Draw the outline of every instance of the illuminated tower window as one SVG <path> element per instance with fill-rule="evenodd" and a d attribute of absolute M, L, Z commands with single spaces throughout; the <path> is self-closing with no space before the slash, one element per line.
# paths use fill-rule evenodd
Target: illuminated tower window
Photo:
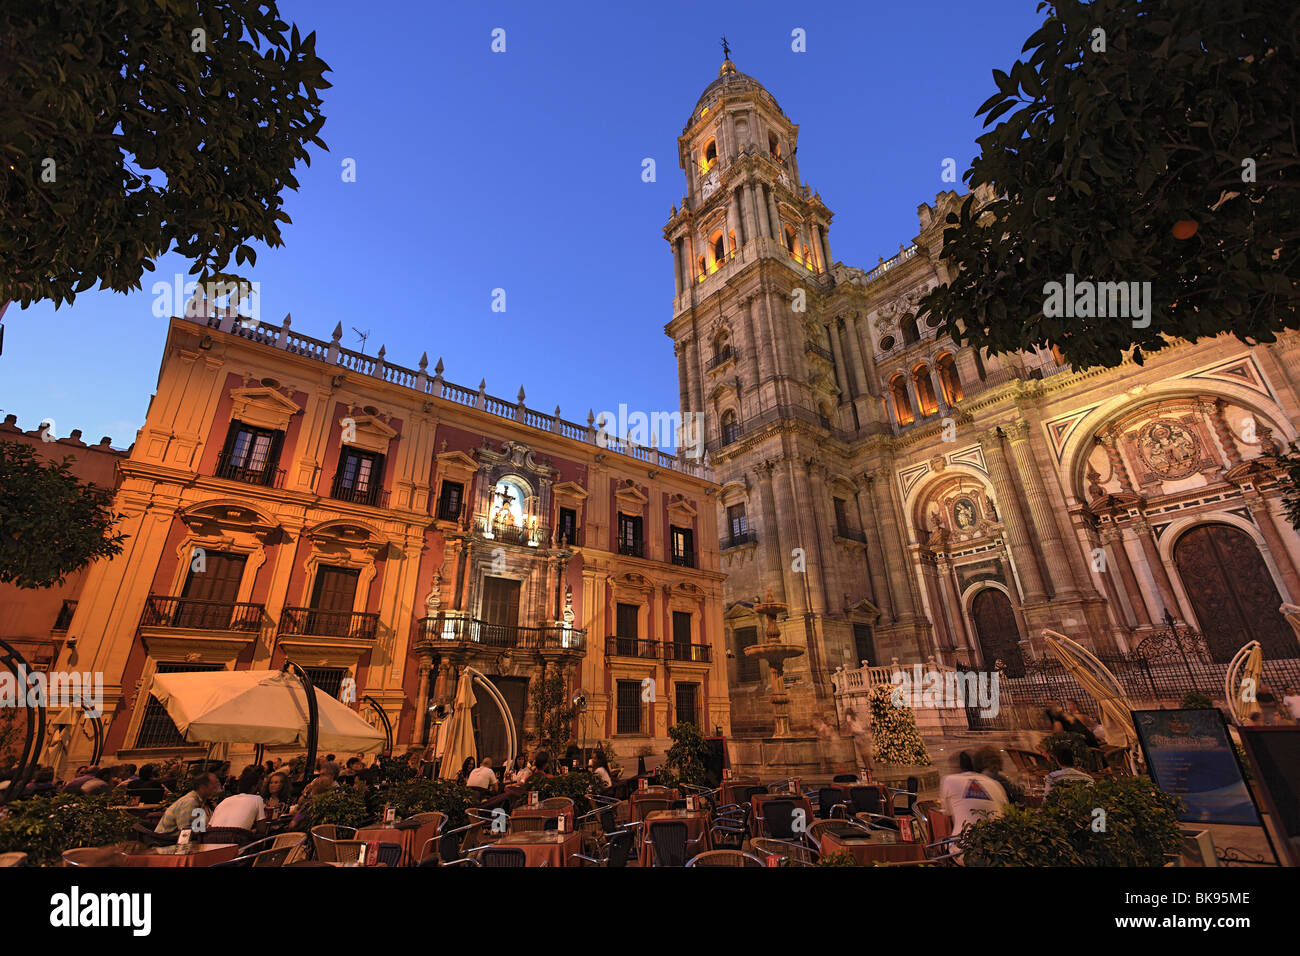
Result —
<path fill-rule="evenodd" d="M 702 165 L 702 172 L 707 172 L 712 169 L 717 162 L 717 146 L 715 140 L 710 140 L 705 147 Z"/>
<path fill-rule="evenodd" d="M 914 417 L 909 398 L 907 384 L 904 375 L 900 372 L 891 379 L 890 385 L 897 421 L 900 426 L 910 425 L 914 421 Z"/>
<path fill-rule="evenodd" d="M 928 366 L 923 364 L 916 366 L 913 370 L 913 381 L 917 397 L 918 408 L 923 417 L 935 414 L 938 410 L 938 406 Z"/>

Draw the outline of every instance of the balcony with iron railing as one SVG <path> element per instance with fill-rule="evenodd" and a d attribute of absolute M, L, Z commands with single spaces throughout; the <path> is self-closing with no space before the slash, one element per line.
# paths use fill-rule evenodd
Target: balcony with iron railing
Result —
<path fill-rule="evenodd" d="M 268 461 L 257 467 L 238 464 L 224 452 L 219 457 L 214 473 L 214 477 L 265 487 L 282 488 L 285 472 L 275 467 L 276 462 Z"/>
<path fill-rule="evenodd" d="M 486 514 L 479 514 L 474 517 L 474 532 L 487 540 L 528 547 L 538 547 L 549 546 L 550 536 L 550 528 L 533 518 L 525 518 L 520 525 L 507 513 L 501 512 L 494 516 Z"/>
<path fill-rule="evenodd" d="M 675 553 L 670 556 L 670 560 L 673 565 L 690 568 L 696 567 L 695 559 L 695 555 L 693 551 L 681 553 Z"/>
<path fill-rule="evenodd" d="M 836 535 L 841 538 L 861 543 L 865 543 L 865 534 L 861 531 L 856 530 L 843 524 L 837 524 L 836 529 Z"/>
<path fill-rule="evenodd" d="M 720 547 L 723 550 L 734 548 L 756 543 L 756 534 L 752 531 L 746 531 L 737 534 L 733 534 L 721 540 Z"/>
<path fill-rule="evenodd" d="M 519 626 L 493 623 L 477 619 L 440 614 L 419 619 L 417 623 L 417 633 L 429 642 L 454 642 L 471 649 L 478 647 L 503 650 L 516 649 L 583 651 L 585 632 L 579 629 L 558 625 L 534 626 Z"/>
<path fill-rule="evenodd" d="M 303 607 L 285 607 L 281 613 L 279 631 L 280 635 L 330 637 L 369 641 L 376 639 L 379 617 L 378 613 L 322 610 Z"/>
<path fill-rule="evenodd" d="M 730 360 L 738 357 L 738 352 L 729 345 L 718 351 L 706 364 L 706 371 L 711 371 Z"/>
<path fill-rule="evenodd" d="M 805 351 L 810 354 L 814 354 L 828 362 L 833 363 L 833 357 L 831 352 L 827 349 L 808 339 L 805 346 Z"/>
<path fill-rule="evenodd" d="M 264 616 L 264 605 L 259 603 L 226 602 L 154 595 L 149 595 L 140 622 L 141 626 L 212 631 L 258 631 Z"/>
<path fill-rule="evenodd" d="M 659 642 L 634 638 L 613 636 L 607 637 L 605 651 L 607 656 L 612 656 L 643 659 L 657 659 L 661 656 Z"/>
<path fill-rule="evenodd" d="M 620 538 L 617 543 L 617 553 L 621 555 L 641 558 L 645 558 L 645 552 L 644 541 L 638 540 L 629 541 L 625 539 Z"/>
<path fill-rule="evenodd" d="M 372 482 L 348 485 L 344 483 L 341 475 L 336 475 L 332 483 L 330 497 L 335 500 L 374 507 L 387 508 L 388 492 L 382 489 L 379 484 Z"/>
<path fill-rule="evenodd" d="M 70 625 L 78 604 L 77 600 L 64 600 L 51 630 L 61 632 L 67 631 Z"/>
<path fill-rule="evenodd" d="M 681 662 L 711 663 L 711 645 L 703 644 L 692 644 L 681 642 L 671 641 L 664 644 L 666 660 Z"/>

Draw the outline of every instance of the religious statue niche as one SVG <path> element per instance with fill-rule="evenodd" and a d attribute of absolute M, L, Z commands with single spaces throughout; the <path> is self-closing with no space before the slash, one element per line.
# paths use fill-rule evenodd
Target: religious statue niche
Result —
<path fill-rule="evenodd" d="M 537 515 L 531 512 L 529 492 L 516 480 L 502 478 L 496 482 L 492 491 L 488 527 L 485 536 L 515 543 L 524 543 L 532 547 L 539 545 L 542 534 Z"/>
<path fill-rule="evenodd" d="M 973 499 L 963 496 L 956 499 L 952 504 L 953 525 L 960 531 L 969 531 L 975 528 L 978 518 L 978 513 Z"/>
<path fill-rule="evenodd" d="M 1194 432 L 1181 423 L 1170 419 L 1158 419 L 1143 426 L 1136 438 L 1136 447 L 1143 462 L 1153 474 L 1164 480 L 1176 480 L 1185 478 L 1197 471 L 1201 455 L 1201 444 Z"/>

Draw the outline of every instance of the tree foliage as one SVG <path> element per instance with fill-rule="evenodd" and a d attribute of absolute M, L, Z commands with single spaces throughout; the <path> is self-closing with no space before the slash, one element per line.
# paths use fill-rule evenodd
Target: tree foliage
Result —
<path fill-rule="evenodd" d="M 239 277 L 225 271 L 233 254 L 236 265 L 255 261 L 254 241 L 281 246 L 280 224 L 289 222 L 280 192 L 299 186 L 293 172 L 299 160 L 309 164 L 308 144 L 324 149 L 320 92 L 328 66 L 315 55 L 315 38 L 282 21 L 274 3 L 255 0 L 78 0 L 74 4 L 35 0 L 6 0 L 0 13 L 0 302 L 52 299 L 58 305 L 96 284 L 119 293 L 140 288 L 143 273 L 172 248 L 193 261 L 192 271 L 211 281 L 235 282 Z"/>
<path fill-rule="evenodd" d="M 15 442 L 0 442 L 0 583 L 12 583 L 21 588 L 40 588 L 56 585 L 97 558 L 114 556 L 122 552 L 123 533 L 113 533 L 112 490 L 79 481 L 70 471 L 71 456 L 55 464 L 41 461 L 31 446 Z"/>
<path fill-rule="evenodd" d="M 978 110 L 986 125 L 1003 120 L 977 140 L 981 150 L 964 177 L 974 191 L 947 219 L 942 257 L 956 275 L 923 298 L 919 311 L 942 318 L 941 332 L 994 353 L 1056 345 L 1074 367 L 1116 366 L 1132 347 L 1136 362 L 1174 337 L 1190 340 L 1230 332 L 1249 342 L 1272 342 L 1279 330 L 1296 328 L 1300 250 L 1300 164 L 1296 128 L 1300 82 L 1300 7 L 1289 0 L 1184 0 L 1174 5 L 1129 0 L 1062 1 L 1040 4 L 1046 20 L 1023 46 L 1028 58 L 992 74 L 998 90 Z M 1045 317 L 1046 282 L 1064 282 L 1066 274 L 1094 282 L 1152 283 L 1149 325 L 1137 327 L 1127 318 Z"/>

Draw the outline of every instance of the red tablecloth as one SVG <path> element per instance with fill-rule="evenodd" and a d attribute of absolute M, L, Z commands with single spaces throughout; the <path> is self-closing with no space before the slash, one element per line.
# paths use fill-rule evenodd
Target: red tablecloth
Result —
<path fill-rule="evenodd" d="M 751 799 L 751 834 L 756 837 L 766 837 L 771 835 L 764 826 L 760 826 L 759 820 L 765 804 L 775 801 L 788 801 L 804 811 L 803 825 L 805 830 L 816 819 L 814 815 L 810 800 L 802 795 L 794 796 L 787 794 L 756 794 Z"/>
<path fill-rule="evenodd" d="M 679 820 L 687 824 L 688 855 L 692 855 L 711 849 L 710 828 L 709 815 L 707 811 L 667 810 L 649 811 L 645 817 L 640 852 L 640 865 L 651 866 L 652 847 L 643 839 L 649 835 L 650 825 L 656 821 L 670 821 Z"/>
<path fill-rule="evenodd" d="M 831 832 L 825 832 L 821 838 L 821 855 L 825 856 L 839 852 L 849 852 L 858 863 L 867 865 L 876 863 L 916 861 L 925 859 L 925 846 L 918 842 L 907 843 L 894 841 L 891 837 L 878 832 L 866 839 L 855 836 L 837 835 Z"/>
<path fill-rule="evenodd" d="M 526 853 L 528 867 L 538 867 L 545 861 L 551 867 L 572 865 L 572 854 L 582 852 L 582 834 L 578 832 L 570 832 L 561 834 L 556 831 L 509 832 L 493 845 L 507 847 L 518 847 Z"/>
<path fill-rule="evenodd" d="M 145 853 L 129 854 L 122 857 L 124 866 L 139 867 L 204 867 L 235 859 L 240 849 L 239 844 L 190 844 L 185 847 L 173 846 L 157 847 Z"/>
<path fill-rule="evenodd" d="M 419 862 L 418 857 L 426 842 L 437 835 L 438 823 L 434 821 L 421 826 L 403 829 L 384 826 L 371 827 L 358 830 L 355 839 L 370 842 L 374 841 L 397 844 L 402 847 L 401 866 L 413 866 Z"/>
<path fill-rule="evenodd" d="M 574 813 L 573 809 L 563 810 L 556 808 L 549 808 L 522 806 L 511 812 L 510 818 L 516 820 L 527 819 L 531 818 L 536 819 L 549 820 L 557 818 L 563 813 L 566 819 L 565 825 L 566 831 L 574 831 Z"/>
<path fill-rule="evenodd" d="M 724 805 L 732 805 L 749 802 L 741 799 L 740 788 L 763 787 L 761 781 L 750 779 L 735 779 L 723 782 L 720 789 L 719 802 Z"/>
<path fill-rule="evenodd" d="M 671 801 L 680 799 L 679 795 L 677 790 L 659 789 L 661 790 L 633 791 L 628 798 L 629 806 L 629 814 L 632 821 L 643 821 L 646 811 L 642 807 L 647 800 L 661 802 L 665 800 Z"/>

